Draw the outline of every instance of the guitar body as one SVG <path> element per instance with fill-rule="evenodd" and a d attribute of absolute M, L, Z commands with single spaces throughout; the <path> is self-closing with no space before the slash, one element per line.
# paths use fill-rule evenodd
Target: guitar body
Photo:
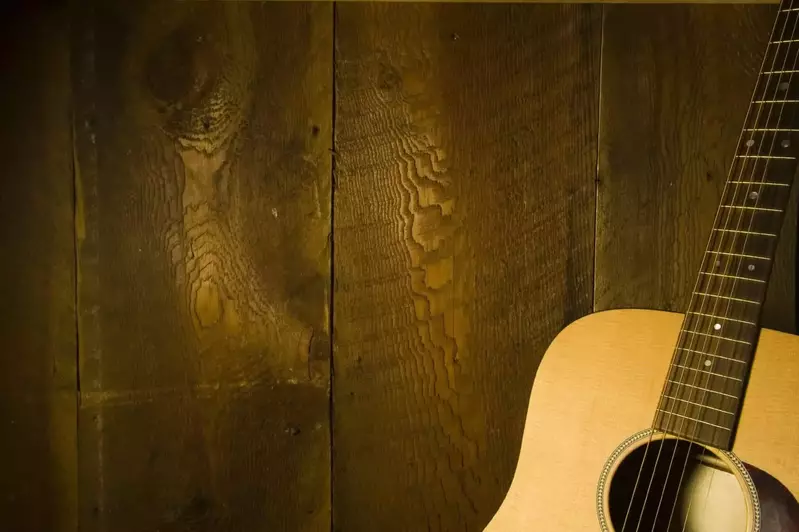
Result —
<path fill-rule="evenodd" d="M 597 494 L 601 476 L 616 467 L 608 461 L 626 440 L 651 426 L 684 315 L 674 313 L 642 310 L 618 310 L 595 313 L 572 323 L 554 340 L 541 363 L 533 386 L 516 472 L 507 496 L 486 530 L 490 532 L 550 531 L 602 531 L 598 515 L 608 506 L 607 495 Z M 753 525 L 753 504 L 741 506 L 748 522 L 740 530 L 774 532 L 799 530 L 795 498 L 799 496 L 799 337 L 764 329 L 760 335 L 731 456 L 741 461 L 758 493 L 757 526 Z M 685 530 L 714 530 L 713 526 L 689 526 Z M 621 530 L 621 526 L 608 526 L 606 530 Z M 722 515 L 709 521 L 723 523 Z M 742 486 L 747 475 L 737 476 Z M 723 524 L 718 529 L 733 530 Z M 716 480 L 715 485 L 720 488 L 723 482 Z"/>

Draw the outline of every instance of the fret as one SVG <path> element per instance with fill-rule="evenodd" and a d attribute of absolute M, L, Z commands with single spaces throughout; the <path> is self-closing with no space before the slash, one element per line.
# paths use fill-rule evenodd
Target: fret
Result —
<path fill-rule="evenodd" d="M 740 155 L 735 155 L 736 158 L 754 159 L 758 159 L 789 160 L 794 160 L 797 158 L 790 156 L 784 156 L 762 155 L 742 155 L 738 154 Z"/>
<path fill-rule="evenodd" d="M 696 406 L 700 408 L 713 410 L 721 413 L 734 416 L 736 412 L 731 412 L 724 409 L 718 408 L 705 404 L 696 403 L 688 400 L 674 397 L 666 395 L 661 396 L 666 399 L 677 401 L 689 404 Z"/>
<path fill-rule="evenodd" d="M 709 250 L 769 258 L 773 256 L 782 223 L 783 215 L 790 197 L 790 183 L 796 170 L 796 161 L 751 159 L 738 159 L 731 169 L 731 179 L 724 188 L 718 212 L 708 247 Z M 748 140 L 758 142 L 788 140 L 775 137 L 773 133 L 759 133 Z M 707 272 L 730 274 L 730 270 L 703 268 Z M 747 272 L 746 277 L 755 277 L 765 281 L 769 279 L 767 275 L 750 275 Z M 794 141 L 790 141 L 791 149 L 799 148 L 799 137 Z M 759 179 L 769 184 L 758 183 Z"/>
<path fill-rule="evenodd" d="M 738 396 L 717 390 L 702 387 L 682 382 L 672 380 L 669 378 L 667 382 L 675 384 L 681 386 L 699 390 L 713 394 L 722 396 L 734 399 L 739 400 Z"/>
<path fill-rule="evenodd" d="M 766 285 L 771 273 L 771 257 L 775 248 L 775 242 L 767 242 L 765 237 L 742 235 L 735 233 L 717 233 L 709 242 L 710 248 L 722 248 L 729 251 L 708 250 L 703 256 L 695 291 L 699 295 L 723 296 L 742 303 L 759 303 L 765 296 Z M 740 313 L 740 309 L 734 309 L 737 313 L 733 314 L 729 311 L 718 311 L 719 304 L 699 299 L 689 306 L 688 310 L 702 312 L 728 315 L 740 319 L 755 321 L 758 308 Z M 730 306 L 725 304 L 722 308 Z"/>
<path fill-rule="evenodd" d="M 669 384 L 664 392 L 670 395 L 682 397 L 688 400 L 694 400 L 698 398 L 703 398 L 709 403 L 721 406 L 729 404 L 729 410 L 734 410 L 737 406 L 737 402 L 730 396 L 739 397 L 743 391 L 745 372 L 740 370 L 734 375 L 728 375 L 724 372 L 729 368 L 714 371 L 676 366 L 671 369 L 668 379 L 678 382 L 680 386 L 676 385 Z M 709 393 L 709 391 L 721 393 Z M 691 386 L 681 386 L 686 384 Z"/>
<path fill-rule="evenodd" d="M 722 274 L 707 272 L 700 272 L 700 275 L 705 276 L 709 276 L 723 278 L 728 279 L 739 280 L 748 282 L 765 283 L 766 281 L 761 279 L 753 278 Z"/>
<path fill-rule="evenodd" d="M 767 261 L 772 259 L 766 256 L 751 255 L 739 253 L 726 252 L 722 251 L 714 250 L 708 250 L 706 253 L 722 256 L 730 256 L 750 259 L 757 260 L 763 260 Z"/>
<path fill-rule="evenodd" d="M 709 311 L 716 313 L 722 312 L 727 314 L 728 302 L 733 301 L 742 304 L 752 304 L 759 305 L 765 297 L 766 289 L 766 283 L 746 283 L 730 280 L 702 276 L 698 283 L 698 289 L 694 294 L 703 299 L 696 301 L 699 306 L 696 310 Z M 752 311 L 760 311 L 758 307 Z"/>
<path fill-rule="evenodd" d="M 754 219 L 749 215 L 733 217 L 725 216 L 723 211 L 717 223 L 729 225 L 730 229 L 712 229 L 705 258 L 706 262 L 702 267 L 702 271 L 736 275 L 741 272 L 746 272 L 746 276 L 767 280 L 767 275 L 771 270 L 771 261 L 777 244 L 776 233 L 756 234 L 764 231 L 747 231 L 730 228 L 740 226 L 758 228 L 773 228 L 777 230 L 779 219 L 769 221 L 761 217 Z"/>
<path fill-rule="evenodd" d="M 740 272 L 746 271 L 748 276 L 756 274 L 762 279 L 766 278 L 764 274 L 767 268 L 771 264 L 764 264 L 763 261 L 770 261 L 769 257 L 763 256 L 708 250 L 705 255 L 703 260 L 701 273 L 703 273 Z"/>
<path fill-rule="evenodd" d="M 714 427 L 718 429 L 722 429 L 728 431 L 732 430 L 730 428 L 719 425 L 714 424 L 709 422 L 693 418 L 686 416 L 673 412 L 658 409 L 662 412 L 665 412 L 667 415 L 676 416 L 683 418 L 688 419 L 692 421 L 705 424 Z"/>
<path fill-rule="evenodd" d="M 688 311 L 687 314 L 691 314 L 696 316 L 700 316 L 703 318 L 708 318 L 714 322 L 718 320 L 725 321 L 730 321 L 746 325 L 756 326 L 757 324 L 754 322 L 732 318 L 727 316 L 719 316 L 711 314 L 704 313 L 698 312 Z"/>
<path fill-rule="evenodd" d="M 750 231 L 734 229 L 718 228 L 714 228 L 713 231 L 719 232 L 739 234 L 743 234 L 756 236 L 776 238 L 778 235 L 773 233 L 769 233 Z"/>
<path fill-rule="evenodd" d="M 698 368 L 693 368 L 673 363 L 672 366 L 675 367 L 680 368 L 684 370 L 702 373 L 708 375 L 725 379 L 732 380 L 738 382 L 742 382 L 742 379 L 722 374 Z"/>
<path fill-rule="evenodd" d="M 703 409 L 693 405 L 697 403 L 707 405 L 716 410 L 722 410 L 726 412 L 734 412 L 738 410 L 740 403 L 738 397 L 723 390 L 724 386 L 720 383 L 715 386 L 696 385 L 698 383 L 690 383 L 683 379 L 672 380 L 673 374 L 667 382 L 667 388 L 661 395 L 661 400 L 658 408 L 667 412 L 675 412 L 716 423 L 732 421 L 728 418 L 724 420 L 717 411 Z M 664 396 L 681 398 L 682 402 L 671 401 L 671 405 Z M 735 383 L 736 392 L 741 387 L 740 383 Z"/>
<path fill-rule="evenodd" d="M 765 103 L 779 100 L 782 101 L 799 100 L 799 77 L 789 73 L 782 73 L 774 71 L 767 71 L 760 74 L 756 80 L 752 105 L 744 120 L 743 131 L 752 130 L 787 130 L 799 128 L 794 119 L 799 108 L 797 105 L 788 103 Z"/>
<path fill-rule="evenodd" d="M 694 296 L 695 295 L 706 297 L 723 299 L 727 300 L 734 301 L 751 304 L 760 304 L 760 302 L 758 301 L 739 298 L 715 294 L 704 293 L 700 292 L 693 292 Z"/>
<path fill-rule="evenodd" d="M 729 181 L 765 182 L 791 184 L 797 167 L 797 160 L 793 157 L 799 153 L 799 132 L 788 137 L 771 133 L 755 133 L 747 136 L 743 136 L 741 144 L 738 148 L 741 156 L 736 156 L 733 160 L 728 177 Z M 783 153 L 787 155 L 777 157 L 768 155 L 762 156 L 756 154 L 761 151 L 766 154 L 773 151 L 777 153 Z M 789 146 L 784 148 L 780 145 L 785 141 L 789 141 Z M 771 143 L 779 143 L 780 147 L 772 148 Z M 734 187 L 742 192 L 747 187 Z M 784 201 L 786 204 L 788 199 L 786 194 Z"/>
<path fill-rule="evenodd" d="M 692 298 L 687 311 L 711 315 L 724 315 L 732 320 L 721 323 L 722 326 L 728 326 L 734 323 L 741 322 L 758 323 L 761 308 L 759 304 L 716 298 L 698 296 L 699 297 Z M 696 330 L 707 330 L 707 318 L 701 318 L 693 314 L 685 320 L 685 327 Z M 742 323 L 741 328 L 734 336 L 755 341 L 757 330 L 756 326 L 748 325 L 744 328 Z M 764 297 L 765 289 L 761 289 L 757 299 Z M 741 293 L 740 288 L 736 287 L 735 294 Z M 698 327 L 691 326 L 694 323 L 701 323 Z M 719 320 L 710 325 L 723 321 Z"/>
<path fill-rule="evenodd" d="M 697 284 L 700 292 L 723 293 L 719 291 L 734 287 L 740 291 L 739 295 L 743 295 L 747 294 L 756 295 L 760 293 L 765 287 L 766 281 L 770 272 L 763 271 L 761 272 L 753 271 L 751 276 L 741 274 L 750 273 L 747 266 L 743 271 L 735 270 L 728 268 L 726 273 L 718 273 L 702 271 L 699 274 L 700 278 Z M 720 271 L 725 271 L 722 267 L 713 268 Z"/>
<path fill-rule="evenodd" d="M 690 364 L 697 359 L 689 359 L 681 361 L 685 364 L 673 363 L 670 367 L 668 379 L 673 384 L 668 384 L 664 393 L 687 398 L 691 400 L 698 396 L 707 396 L 707 392 L 715 392 L 711 400 L 715 403 L 724 403 L 739 398 L 743 388 L 747 367 L 726 362 L 722 364 L 714 360 L 709 366 L 701 367 L 694 367 Z M 731 410 L 737 405 L 733 403 Z M 705 363 L 710 359 L 704 359 Z"/>
<path fill-rule="evenodd" d="M 681 330 L 700 331 L 715 331 L 726 336 L 747 340 L 750 344 L 755 340 L 758 330 L 757 323 L 747 318 L 746 314 L 741 316 L 732 314 L 725 303 L 721 308 L 711 308 L 691 310 L 687 311 L 684 317 Z"/>
<path fill-rule="evenodd" d="M 744 379 L 746 372 L 746 366 L 732 366 L 728 365 L 715 371 L 689 367 L 671 366 L 669 371 L 666 388 L 663 393 L 692 400 L 698 397 L 706 397 L 715 404 L 724 403 L 732 403 L 730 410 L 735 409 L 744 385 Z"/>
<path fill-rule="evenodd" d="M 724 229 L 734 229 L 759 230 L 773 229 L 775 233 L 779 230 L 782 220 L 782 214 L 786 206 L 784 202 L 789 196 L 784 189 L 775 187 L 765 187 L 758 185 L 730 185 L 724 189 L 719 207 L 720 215 L 716 222 L 716 227 Z"/>
<path fill-rule="evenodd" d="M 739 364 L 744 364 L 748 363 L 744 360 L 740 360 L 735 358 L 730 357 L 726 357 L 715 353 L 710 353 L 703 351 L 682 347 L 678 347 L 677 350 L 696 355 L 702 355 L 707 357 L 711 357 L 715 359 L 721 359 Z"/>
<path fill-rule="evenodd" d="M 720 391 L 738 397 L 743 388 L 748 360 L 741 364 L 722 359 L 705 357 L 686 356 L 670 365 L 669 379 L 680 383 L 687 383 L 700 386 L 711 390 Z M 676 390 L 670 390 L 681 396 L 697 393 L 695 390 Z"/>
<path fill-rule="evenodd" d="M 730 207 L 745 207 L 760 208 L 766 211 L 783 212 L 789 198 L 789 191 L 785 189 L 790 187 L 790 183 L 775 180 L 769 181 L 762 173 L 762 168 L 761 172 L 754 175 L 744 175 L 741 183 L 736 179 L 728 181 L 721 199 L 721 208 Z"/>
<path fill-rule="evenodd" d="M 721 448 L 728 444 L 735 423 L 728 420 L 713 420 L 717 423 L 723 423 L 726 421 L 730 426 L 728 431 L 722 430 L 705 424 L 692 421 L 687 419 L 669 415 L 660 411 L 656 411 L 656 429 L 666 433 L 714 447 Z"/>
<path fill-rule="evenodd" d="M 672 416 L 658 410 L 656 413 L 656 423 L 655 427 L 660 431 L 703 444 L 719 448 L 724 448 L 729 442 L 735 422 L 727 419 L 709 421 L 710 423 L 730 425 L 728 430 L 722 430 L 710 425 L 693 421 L 693 417 L 689 419 Z M 709 415 L 711 411 L 705 411 Z M 710 417 L 708 415 L 698 417 Z"/>
<path fill-rule="evenodd" d="M 707 367 L 711 355 L 704 355 L 700 358 L 684 360 L 671 366 L 664 391 L 657 409 L 655 423 L 656 428 L 689 438 L 694 441 L 704 441 L 714 445 L 725 444 L 728 435 L 716 429 L 716 427 L 734 427 L 745 375 L 746 364 L 728 362 L 726 366 L 720 364 L 718 358 L 713 358 L 713 363 Z M 697 362 L 705 364 L 697 368 Z M 717 436 L 721 432 L 723 437 Z"/>
<path fill-rule="evenodd" d="M 763 60 L 762 69 L 764 74 L 771 72 L 790 73 L 799 69 L 799 63 L 797 63 L 797 52 L 799 52 L 799 43 L 797 43 L 795 38 L 799 29 L 799 17 L 795 14 L 789 15 L 779 14 L 777 23 L 787 23 L 787 28 L 785 25 L 776 27 L 777 33 L 776 38 L 767 45 Z"/>
<path fill-rule="evenodd" d="M 721 231 L 712 231 L 708 243 L 708 252 L 723 252 L 735 256 L 753 257 L 752 260 L 764 260 L 763 257 L 770 261 L 776 248 L 776 241 L 773 237 L 742 236 L 737 233 L 733 233 Z M 749 262 L 747 265 L 753 264 L 757 270 L 761 270 L 766 265 Z M 722 218 L 718 222 L 722 224 L 728 220 L 724 218 L 722 212 Z M 719 255 L 715 258 L 719 260 Z M 710 267 L 705 269 L 709 271 Z"/>
<path fill-rule="evenodd" d="M 700 331 L 686 330 L 684 328 L 682 332 L 694 335 L 697 335 L 720 340 L 723 341 L 727 341 L 747 345 L 751 345 L 751 342 L 734 338 L 722 336 L 723 335 L 715 335 L 711 333 L 699 332 Z"/>
<path fill-rule="evenodd" d="M 778 136 L 782 139 L 787 135 L 790 141 L 790 146 L 796 147 L 797 141 L 795 137 L 796 132 L 790 130 L 797 129 L 796 119 L 799 108 L 799 76 L 773 72 L 762 74 L 758 79 L 755 89 L 755 96 L 752 105 L 743 125 L 743 133 L 748 134 L 743 136 L 741 140 L 744 145 L 739 148 L 739 153 L 745 153 L 744 147 L 746 142 L 745 138 L 751 137 L 755 133 L 766 134 L 770 135 L 769 139 Z M 794 147 L 789 150 L 777 143 L 768 142 L 758 143 L 748 148 L 756 147 L 756 154 L 789 156 L 792 151 L 795 156 Z"/>
<path fill-rule="evenodd" d="M 762 212 L 782 213 L 784 211 L 781 209 L 761 207 L 756 207 L 741 205 L 721 205 L 720 208 L 748 210 Z"/>
<path fill-rule="evenodd" d="M 782 183 L 763 181 L 740 181 L 732 180 L 727 182 L 734 185 L 747 185 L 766 186 L 770 186 L 789 187 L 792 186 L 788 183 Z"/>

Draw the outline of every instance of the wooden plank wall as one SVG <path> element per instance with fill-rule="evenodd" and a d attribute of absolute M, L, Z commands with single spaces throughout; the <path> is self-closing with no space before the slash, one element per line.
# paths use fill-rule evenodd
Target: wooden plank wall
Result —
<path fill-rule="evenodd" d="M 98 2 L 84 12 L 75 36 L 80 205 L 79 299 L 81 406 L 80 412 L 81 530 L 104 532 L 202 530 L 215 531 L 321 531 L 330 528 L 328 388 L 329 360 L 328 308 L 332 97 L 332 4 L 141 2 Z"/>
<path fill-rule="evenodd" d="M 334 529 L 344 531 L 471 530 L 488 521 L 508 485 L 515 463 L 532 376 L 547 344 L 567 323 L 591 311 L 599 64 L 600 8 L 596 6 L 491 6 L 343 4 L 336 8 L 336 187 L 334 195 L 335 279 L 334 306 Z"/>
<path fill-rule="evenodd" d="M 479 5 L 375 3 L 169 2 L 83 2 L 73 16 L 71 53 L 65 11 L 51 11 L 30 27 L 5 17 L 4 50 L 31 49 L 7 62 L 4 72 L 17 86 L 0 101 L 6 117 L 2 147 L 7 172 L 1 195 L 4 291 L 1 424 L 13 437 L 2 442 L 1 517 L 19 530 L 76 530 L 125 532 L 143 530 L 330 530 L 342 531 L 481 530 L 500 503 L 515 466 L 529 390 L 545 347 L 564 326 L 590 311 L 630 306 L 678 310 L 685 307 L 776 6 Z M 782 238 L 764 325 L 795 332 L 796 193 Z M 76 166 L 71 168 L 70 97 L 74 104 Z M 80 410 L 75 409 L 76 354 L 79 350 Z M 78 416 L 79 461 L 74 457 Z"/>
<path fill-rule="evenodd" d="M 0 53 L 2 68 L 0 155 L 3 165 L 0 189 L 0 338 L 0 430 L 0 521 L 2 529 L 18 532 L 75 531 L 77 523 L 76 418 L 76 355 L 74 294 L 75 290 L 70 71 L 68 10 L 56 5 L 43 6 L 28 2 L 17 6 L 5 4 L 0 8 Z"/>

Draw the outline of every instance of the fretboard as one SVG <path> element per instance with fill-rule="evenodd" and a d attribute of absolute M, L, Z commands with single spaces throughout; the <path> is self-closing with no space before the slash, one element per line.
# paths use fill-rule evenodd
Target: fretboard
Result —
<path fill-rule="evenodd" d="M 679 337 L 654 422 L 654 428 L 687 439 L 728 450 L 732 444 L 758 336 L 760 318 L 777 242 L 799 157 L 799 8 L 799 0 L 782 0 L 739 141 Z"/>

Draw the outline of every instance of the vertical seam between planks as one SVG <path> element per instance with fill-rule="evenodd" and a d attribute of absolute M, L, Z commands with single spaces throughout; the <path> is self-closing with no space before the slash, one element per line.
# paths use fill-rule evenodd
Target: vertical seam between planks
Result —
<path fill-rule="evenodd" d="M 86 24 L 93 20 L 94 11 L 90 8 L 85 10 L 76 8 L 76 2 L 69 2 L 70 26 L 69 34 L 70 44 L 69 57 L 70 79 L 70 104 L 72 164 L 73 268 L 73 306 L 75 355 L 75 416 L 74 420 L 75 434 L 74 448 L 75 456 L 75 520 L 74 524 L 75 532 L 85 529 L 82 523 L 82 502 L 83 490 L 81 484 L 81 426 L 80 419 L 81 397 L 81 351 L 83 339 L 81 333 L 81 257 L 82 241 L 85 237 L 85 217 L 83 197 L 83 186 L 81 174 L 79 136 L 83 131 L 78 124 L 82 115 L 83 77 L 83 56 L 86 46 L 84 33 Z"/>
<path fill-rule="evenodd" d="M 78 451 L 78 530 L 107 531 L 106 524 L 104 410 L 102 404 L 97 405 L 92 421 L 92 432 L 96 437 L 96 470 L 90 478 L 84 474 L 81 456 L 81 403 L 83 380 L 81 361 L 88 356 L 96 360 L 98 365 L 97 380 L 92 383 L 92 388 L 102 388 L 102 348 L 98 345 L 100 324 L 97 317 L 98 305 L 98 229 L 97 216 L 98 158 L 95 134 L 96 130 L 96 39 L 94 25 L 96 21 L 96 2 L 88 2 L 85 9 L 80 10 L 75 20 L 75 28 L 72 32 L 76 53 L 71 62 L 73 69 L 73 144 L 75 151 L 73 173 L 74 180 L 76 259 L 76 325 L 78 345 L 76 350 L 78 358 L 77 372 L 80 384 L 77 396 L 78 407 L 76 444 Z M 90 502 L 98 516 L 88 524 L 83 521 L 86 489 L 83 485 L 87 480 L 92 482 Z M 87 354 L 85 347 L 87 341 L 93 345 Z M 84 316 L 83 309 L 89 302 L 90 310 Z M 87 264 L 91 275 L 85 276 Z"/>
<path fill-rule="evenodd" d="M 70 80 L 71 88 L 69 101 L 70 109 L 72 157 L 72 197 L 73 237 L 73 276 L 72 281 L 73 297 L 74 343 L 75 369 L 74 373 L 75 391 L 74 401 L 75 407 L 75 416 L 74 420 L 75 434 L 74 446 L 75 468 L 74 487 L 76 495 L 76 516 L 74 524 L 76 532 L 80 530 L 80 486 L 79 482 L 80 470 L 79 464 L 80 448 L 80 438 L 79 421 L 81 388 L 80 371 L 80 348 L 81 344 L 79 314 L 79 303 L 80 245 L 78 235 L 81 212 L 79 204 L 79 167 L 76 126 L 76 108 L 74 82 Z M 72 66 L 72 58 L 70 58 L 70 73 L 74 76 Z M 70 39 L 74 38 L 70 34 Z"/>
<path fill-rule="evenodd" d="M 596 312 L 597 290 L 597 268 L 599 225 L 599 198 L 601 178 L 600 173 L 602 118 L 603 61 L 604 55 L 606 6 L 601 3 L 600 28 L 599 59 L 599 67 L 597 89 L 597 98 L 596 102 L 597 108 L 596 162 L 594 184 L 595 193 L 594 197 L 595 205 L 593 260 L 592 281 L 592 299 L 591 306 L 592 312 Z"/>
<path fill-rule="evenodd" d="M 73 311 L 75 343 L 75 367 L 76 401 L 79 396 L 81 388 L 80 373 L 80 344 L 79 309 L 79 277 L 80 259 L 79 254 L 80 244 L 78 235 L 80 223 L 79 175 L 78 149 L 76 143 L 75 112 L 74 89 L 70 96 L 71 143 L 72 151 L 72 203 L 73 233 L 73 276 L 72 280 L 73 286 Z"/>
<path fill-rule="evenodd" d="M 329 405 L 328 409 L 329 443 L 329 484 L 330 531 L 334 531 L 334 390 L 334 374 L 335 370 L 334 355 L 335 336 L 334 327 L 335 269 L 334 249 L 335 214 L 336 168 L 336 138 L 337 80 L 336 59 L 337 37 L 337 4 L 334 0 L 332 4 L 332 22 L 331 85 L 331 167 L 330 190 L 330 229 L 329 237 L 330 285 L 328 323 L 330 341 L 329 354 Z"/>

